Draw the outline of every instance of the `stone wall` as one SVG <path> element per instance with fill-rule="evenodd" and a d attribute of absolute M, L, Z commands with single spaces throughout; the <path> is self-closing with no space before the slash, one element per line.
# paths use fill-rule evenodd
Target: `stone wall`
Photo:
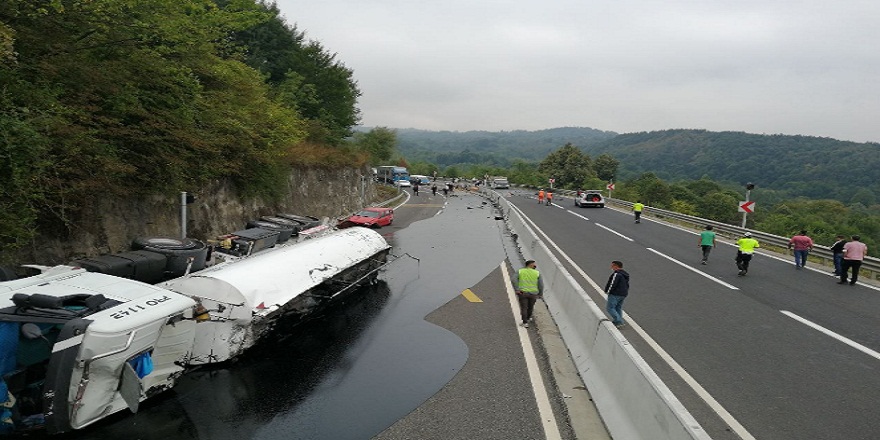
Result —
<path fill-rule="evenodd" d="M 187 207 L 187 236 L 203 240 L 244 228 L 247 222 L 265 215 L 288 213 L 334 219 L 351 213 L 366 205 L 375 198 L 375 183 L 369 168 L 327 169 L 293 169 L 288 179 L 286 193 L 281 201 L 273 203 L 257 199 L 242 199 L 229 182 L 217 181 L 204 188 L 186 189 L 196 197 L 196 201 Z M 84 219 L 70 232 L 70 238 L 42 237 L 12 258 L 21 264 L 37 264 L 50 265 L 66 263 L 72 259 L 88 256 L 126 251 L 134 238 L 145 236 L 180 237 L 180 192 L 145 197 L 117 198 L 97 198 L 93 206 L 83 207 Z"/>

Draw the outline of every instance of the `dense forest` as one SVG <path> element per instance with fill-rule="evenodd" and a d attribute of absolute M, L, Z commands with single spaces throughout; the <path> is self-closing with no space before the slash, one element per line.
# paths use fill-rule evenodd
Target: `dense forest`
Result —
<path fill-rule="evenodd" d="M 23 245 L 38 234 L 67 234 L 78 221 L 78 210 L 100 197 L 141 195 L 184 190 L 193 191 L 212 179 L 230 179 L 247 195 L 276 196 L 292 167 L 365 165 L 373 155 L 388 157 L 387 147 L 359 144 L 377 137 L 373 132 L 351 136 L 360 116 L 356 103 L 360 93 L 352 71 L 318 42 L 305 40 L 303 32 L 285 22 L 274 4 L 243 0 L 3 0 L 0 8 L 0 248 L 8 249 Z"/>
<path fill-rule="evenodd" d="M 666 180 L 699 179 L 703 177 L 730 185 L 753 182 L 761 189 L 766 200 L 777 202 L 788 198 L 833 199 L 846 203 L 877 204 L 880 193 L 880 144 L 844 142 L 828 138 L 781 135 L 762 135 L 739 132 L 712 132 L 704 130 L 672 130 L 623 134 L 601 131 L 590 128 L 560 128 L 551 130 L 496 132 L 430 132 L 410 129 L 398 130 L 399 151 L 410 163 L 423 162 L 435 164 L 441 169 L 452 166 L 460 170 L 476 165 L 509 168 L 518 162 L 537 163 L 553 151 L 569 142 L 593 158 L 607 153 L 620 162 L 617 179 L 635 178 L 646 171 Z"/>
<path fill-rule="evenodd" d="M 529 139 L 548 139 L 537 132 L 518 140 L 516 148 L 494 147 L 487 150 L 474 150 L 473 138 L 494 139 L 483 132 L 461 134 L 463 142 L 457 155 L 474 160 L 491 155 L 507 155 L 507 161 L 462 162 L 446 165 L 419 160 L 408 162 L 415 173 L 429 174 L 435 170 L 444 175 L 461 176 L 505 175 L 514 183 L 546 188 L 549 177 L 554 177 L 556 188 L 577 189 L 601 189 L 613 178 L 617 187 L 614 197 L 632 201 L 640 200 L 647 205 L 732 224 L 739 224 L 742 218 L 736 206 L 744 197 L 743 183 L 750 182 L 757 185 L 751 196 L 758 204 L 757 212 L 749 217 L 748 227 L 782 236 L 791 236 L 804 228 L 820 244 L 831 244 L 837 234 L 860 235 L 870 248 L 870 254 L 877 255 L 880 242 L 880 205 L 877 198 L 880 182 L 877 153 L 880 145 L 872 143 L 859 144 L 824 138 L 736 133 L 715 133 L 702 130 L 670 130 L 658 132 L 623 134 L 579 145 L 572 140 L 551 148 L 537 140 L 535 149 L 543 155 L 533 160 L 534 153 L 516 156 Z M 455 155 L 455 133 L 441 132 L 431 139 L 444 139 L 442 154 Z M 575 136 L 579 133 L 596 134 L 594 129 L 559 129 Z M 401 153 L 407 152 L 406 142 L 401 141 Z M 517 131 L 498 135 L 515 136 Z M 414 158 L 429 157 L 415 153 Z"/>

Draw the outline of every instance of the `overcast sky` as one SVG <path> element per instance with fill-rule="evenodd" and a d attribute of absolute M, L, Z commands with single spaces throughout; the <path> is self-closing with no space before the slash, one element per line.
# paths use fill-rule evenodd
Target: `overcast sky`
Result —
<path fill-rule="evenodd" d="M 363 125 L 434 130 L 532 130 L 568 126 L 581 126 L 624 133 L 675 128 L 690 128 L 820 136 L 845 140 L 880 142 L 880 0 L 579 0 L 277 0 L 284 17 L 352 69 L 363 95 L 359 101 Z"/>

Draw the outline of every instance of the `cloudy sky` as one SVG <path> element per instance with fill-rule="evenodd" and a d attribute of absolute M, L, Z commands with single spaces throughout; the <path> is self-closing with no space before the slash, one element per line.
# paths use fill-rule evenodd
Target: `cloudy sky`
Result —
<path fill-rule="evenodd" d="M 844 140 L 880 142 L 880 1 L 872 0 L 444 0 L 276 0 L 285 17 L 353 70 L 363 95 L 359 102 L 363 125 L 434 130 L 534 130 L 566 126 L 582 126 L 624 133 L 673 128 L 692 128 L 831 137 Z"/>

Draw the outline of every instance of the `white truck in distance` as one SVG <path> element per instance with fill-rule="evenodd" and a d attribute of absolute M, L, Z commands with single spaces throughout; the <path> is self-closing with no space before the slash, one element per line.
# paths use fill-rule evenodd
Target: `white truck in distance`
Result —
<path fill-rule="evenodd" d="M 509 183 L 506 177 L 497 177 L 492 180 L 491 184 L 493 189 L 509 189 Z"/>

